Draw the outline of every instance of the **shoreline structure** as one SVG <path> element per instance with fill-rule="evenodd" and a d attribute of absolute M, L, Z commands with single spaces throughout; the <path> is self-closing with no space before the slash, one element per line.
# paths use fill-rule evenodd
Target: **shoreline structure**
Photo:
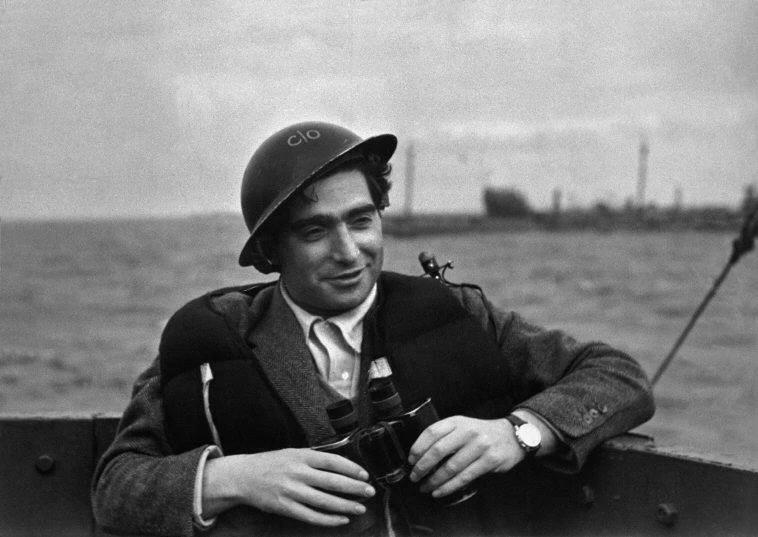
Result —
<path fill-rule="evenodd" d="M 739 230 L 744 217 L 740 211 L 717 208 L 685 209 L 677 211 L 591 211 L 581 210 L 558 213 L 539 212 L 517 217 L 496 217 L 483 214 L 463 213 L 418 213 L 411 215 L 384 215 L 384 233 L 391 236 L 402 237 L 421 235 L 497 232 L 501 233 L 533 231 L 553 233 L 582 230 L 606 233 L 619 232 L 670 232 L 685 231 L 730 232 Z"/>
<path fill-rule="evenodd" d="M 468 212 L 452 213 L 419 213 L 407 214 L 392 212 L 383 216 L 385 234 L 398 237 L 424 235 L 477 233 L 544 232 L 595 231 L 604 233 L 621 232 L 735 232 L 740 229 L 744 216 L 742 211 L 721 207 L 703 207 L 674 210 L 646 210 L 580 209 L 564 211 L 560 213 L 533 211 L 526 215 L 516 216 L 494 216 L 483 213 Z M 238 214 L 230 212 L 203 213 L 76 218 L 22 219 L 7 218 L 0 220 L 3 229 L 20 226 L 43 227 L 51 225 L 84 225 L 98 222 L 109 226 L 121 222 L 208 222 L 235 227 L 240 219 Z"/>

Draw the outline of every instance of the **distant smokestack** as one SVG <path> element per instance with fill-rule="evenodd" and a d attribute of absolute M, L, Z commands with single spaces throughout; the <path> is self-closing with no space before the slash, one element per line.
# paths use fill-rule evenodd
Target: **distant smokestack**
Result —
<path fill-rule="evenodd" d="M 557 215 L 561 213 L 562 207 L 561 208 L 562 202 L 562 192 L 560 188 L 555 188 L 552 193 L 552 212 Z"/>
<path fill-rule="evenodd" d="M 673 206 L 674 210 L 678 212 L 682 209 L 683 203 L 683 191 L 681 186 L 677 185 L 675 189 L 674 196 L 674 202 Z"/>
<path fill-rule="evenodd" d="M 409 217 L 412 213 L 413 191 L 415 176 L 415 155 L 416 157 L 415 148 L 413 143 L 411 140 L 406 149 L 406 162 L 405 185 L 405 215 Z"/>
<path fill-rule="evenodd" d="M 637 194 L 637 204 L 640 209 L 643 209 L 645 205 L 645 192 L 647 180 L 647 161 L 649 152 L 649 148 L 646 137 L 642 136 L 640 141 L 639 152 L 638 171 Z"/>

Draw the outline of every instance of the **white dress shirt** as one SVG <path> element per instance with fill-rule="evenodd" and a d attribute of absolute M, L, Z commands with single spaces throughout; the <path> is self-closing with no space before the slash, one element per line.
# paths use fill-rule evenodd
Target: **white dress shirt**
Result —
<path fill-rule="evenodd" d="M 293 312 L 303 332 L 307 346 L 313 357 L 317 370 L 325 381 L 345 398 L 353 398 L 357 392 L 360 367 L 360 356 L 363 337 L 363 319 L 375 300 L 377 289 L 376 283 L 364 301 L 354 308 L 335 316 L 324 318 L 308 312 L 296 304 L 289 295 L 284 285 L 280 281 L 280 289 L 285 301 Z"/>

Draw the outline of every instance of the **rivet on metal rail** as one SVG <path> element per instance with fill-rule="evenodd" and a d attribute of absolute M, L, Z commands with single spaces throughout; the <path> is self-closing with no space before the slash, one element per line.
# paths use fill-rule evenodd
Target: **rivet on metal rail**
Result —
<path fill-rule="evenodd" d="M 35 467 L 38 472 L 42 474 L 46 474 L 52 472 L 55 466 L 55 460 L 50 456 L 45 454 L 38 457 L 35 463 Z"/>
<path fill-rule="evenodd" d="M 673 503 L 662 503 L 657 506 L 655 517 L 657 521 L 662 524 L 670 527 L 676 524 L 678 517 L 678 511 Z"/>

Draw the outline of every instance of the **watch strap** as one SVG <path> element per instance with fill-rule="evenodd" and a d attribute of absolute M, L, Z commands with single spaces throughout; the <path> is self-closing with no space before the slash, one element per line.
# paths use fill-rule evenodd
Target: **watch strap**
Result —
<path fill-rule="evenodd" d="M 506 418 L 514 427 L 514 428 L 518 427 L 527 423 L 526 421 L 513 414 L 510 414 L 506 416 Z"/>
<path fill-rule="evenodd" d="M 514 433 L 519 444 L 526 454 L 527 458 L 534 456 L 539 449 L 541 445 L 533 446 L 527 445 L 522 439 L 519 432 L 519 428 L 525 425 L 535 427 L 534 425 L 527 422 L 514 414 L 510 414 L 505 417 L 514 427 Z"/>

